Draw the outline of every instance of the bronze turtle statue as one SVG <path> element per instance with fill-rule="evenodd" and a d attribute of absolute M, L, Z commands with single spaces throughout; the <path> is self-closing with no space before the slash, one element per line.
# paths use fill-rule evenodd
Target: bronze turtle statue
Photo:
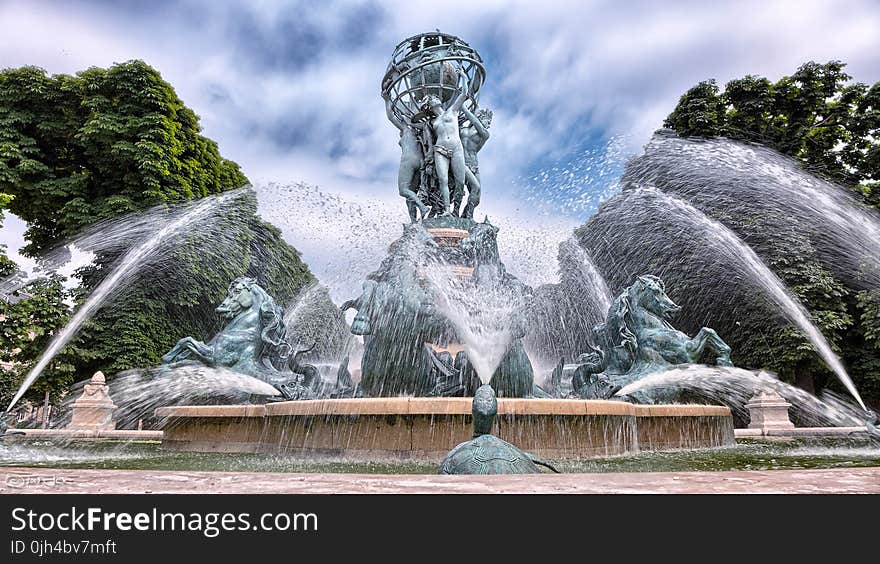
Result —
<path fill-rule="evenodd" d="M 439 470 L 439 474 L 521 474 L 540 473 L 539 465 L 547 467 L 554 472 L 559 472 L 552 465 L 534 456 L 495 436 L 490 434 L 497 411 L 497 401 L 495 393 L 491 386 L 487 384 L 481 386 L 475 393 L 472 405 L 474 436 L 472 440 L 459 444 L 451 450 L 442 463 Z"/>

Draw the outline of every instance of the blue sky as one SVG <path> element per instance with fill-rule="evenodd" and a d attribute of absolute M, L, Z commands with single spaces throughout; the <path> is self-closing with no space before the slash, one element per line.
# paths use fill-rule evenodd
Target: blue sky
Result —
<path fill-rule="evenodd" d="M 520 250 L 511 259 L 514 271 L 537 268 L 554 256 L 557 241 L 588 216 L 613 184 L 625 156 L 636 153 L 675 105 L 679 95 L 701 79 L 714 78 L 721 82 L 750 73 L 777 79 L 807 60 L 843 59 L 856 80 L 871 83 L 880 80 L 880 5 L 875 1 L 681 1 L 537 2 L 463 1 L 233 1 L 158 0 L 138 2 L 2 0 L 0 7 L 5 36 L 0 37 L 0 66 L 38 65 L 55 74 L 139 58 L 155 66 L 202 119 L 205 134 L 218 141 L 223 155 L 240 163 L 261 194 L 261 213 L 278 224 L 323 280 L 352 275 L 350 261 L 371 264 L 406 218 L 405 206 L 396 194 L 397 132 L 386 120 L 378 86 L 393 47 L 406 36 L 436 28 L 463 38 L 483 54 L 489 74 L 480 103 L 494 110 L 493 135 L 480 156 L 484 190 L 482 209 L 503 225 L 501 243 Z M 333 225 L 318 205 L 299 206 L 303 193 L 278 188 L 302 180 L 361 209 L 380 209 L 376 223 L 398 225 L 370 236 L 379 242 L 359 256 L 340 254 L 339 247 L 363 235 L 339 219 Z M 7 219 L 0 240 L 15 248 L 22 226 Z"/>

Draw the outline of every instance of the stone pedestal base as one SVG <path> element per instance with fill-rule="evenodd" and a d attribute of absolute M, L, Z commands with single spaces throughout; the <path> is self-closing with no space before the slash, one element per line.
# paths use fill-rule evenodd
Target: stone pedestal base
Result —
<path fill-rule="evenodd" d="M 788 414 L 788 410 L 791 405 L 775 392 L 769 391 L 757 393 L 745 406 L 749 410 L 750 416 L 750 422 L 748 428 L 765 430 L 772 429 L 794 429 L 794 425 L 789 418 Z"/>
<path fill-rule="evenodd" d="M 433 228 L 425 228 L 433 237 L 439 246 L 458 247 L 461 241 L 461 240 L 469 236 L 469 232 L 467 230 L 448 227 L 431 227 Z"/>
<path fill-rule="evenodd" d="M 113 418 L 113 413 L 117 407 L 109 396 L 109 388 L 106 384 L 103 373 L 97 372 L 85 386 L 82 395 L 72 405 L 72 412 L 71 421 L 67 428 L 73 430 L 115 430 L 115 425 Z"/>
<path fill-rule="evenodd" d="M 472 438 L 471 398 L 412 398 L 398 397 L 292 401 L 263 405 L 219 406 L 184 406 L 159 408 L 155 415 L 165 418 L 163 446 L 170 449 L 209 452 L 284 453 L 344 460 L 427 460 L 439 462 L 456 445 Z M 494 434 L 526 451 L 547 459 L 580 458 L 657 450 L 727 446 L 734 444 L 732 417 L 727 407 L 687 405 L 641 406 L 616 401 L 500 398 Z"/>

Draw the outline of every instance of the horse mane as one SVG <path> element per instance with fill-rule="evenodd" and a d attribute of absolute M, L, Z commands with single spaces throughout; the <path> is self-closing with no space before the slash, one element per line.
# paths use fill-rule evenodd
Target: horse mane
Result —
<path fill-rule="evenodd" d="M 291 353 L 291 346 L 287 341 L 287 335 L 286 326 L 283 319 L 283 310 L 264 289 L 251 279 L 250 291 L 257 296 L 259 303 L 259 309 L 261 324 L 261 338 L 262 342 L 277 350 L 281 358 L 285 358 Z"/>
<path fill-rule="evenodd" d="M 612 310 L 606 323 L 606 337 L 610 345 L 616 349 L 623 349 L 630 360 L 635 359 L 638 345 L 632 317 L 633 309 L 632 299 L 630 295 L 630 288 L 627 288 L 614 302 Z"/>
<path fill-rule="evenodd" d="M 642 275 L 638 277 L 637 282 L 642 282 L 649 281 L 658 284 L 662 291 L 665 292 L 665 284 L 662 279 L 654 275 L 649 275 L 645 274 L 647 275 Z"/>
<path fill-rule="evenodd" d="M 638 344 L 635 332 L 636 328 L 633 319 L 633 313 L 636 307 L 634 295 L 646 284 L 650 282 L 657 283 L 664 292 L 666 286 L 659 277 L 651 275 L 643 275 L 638 277 L 634 283 L 625 289 L 623 293 L 615 299 L 612 310 L 606 323 L 608 331 L 607 337 L 610 345 L 617 349 L 623 349 L 630 359 L 634 360 L 637 354 Z M 661 320 L 665 324 L 665 320 Z"/>
<path fill-rule="evenodd" d="M 500 262 L 500 255 L 497 245 L 497 235 L 499 228 L 488 222 L 488 216 L 484 222 L 476 223 L 465 240 L 469 239 L 473 242 L 477 261 L 483 260 L 487 259 L 492 262 Z"/>

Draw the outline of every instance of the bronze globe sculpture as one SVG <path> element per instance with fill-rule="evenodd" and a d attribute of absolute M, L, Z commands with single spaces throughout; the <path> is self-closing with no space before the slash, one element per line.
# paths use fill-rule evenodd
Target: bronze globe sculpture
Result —
<path fill-rule="evenodd" d="M 430 95 L 438 96 L 445 105 L 460 91 L 459 70 L 463 71 L 467 77 L 468 90 L 465 107 L 472 111 L 476 108 L 479 92 L 486 78 L 486 73 L 481 56 L 469 45 L 458 37 L 436 31 L 413 36 L 399 43 L 393 53 L 382 82 L 381 96 L 391 102 L 392 111 L 396 117 L 405 123 L 411 124 L 420 111 L 421 102 Z"/>

